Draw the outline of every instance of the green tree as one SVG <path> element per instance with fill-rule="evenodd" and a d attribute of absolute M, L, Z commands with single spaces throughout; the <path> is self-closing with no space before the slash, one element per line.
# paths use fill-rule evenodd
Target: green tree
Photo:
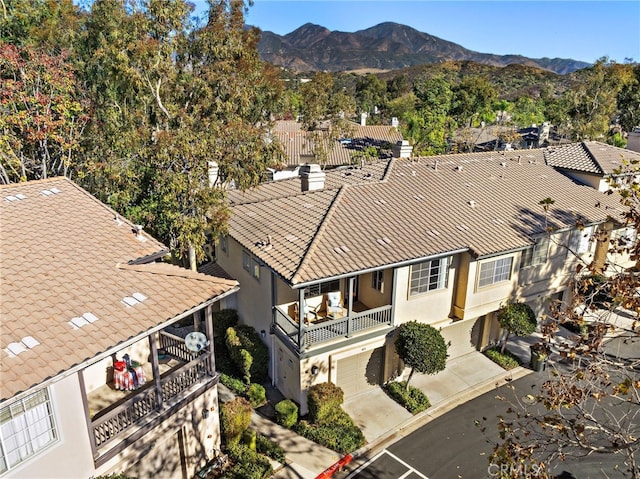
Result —
<path fill-rule="evenodd" d="M 334 79 L 330 73 L 317 73 L 310 82 L 305 83 L 300 87 L 302 122 L 303 127 L 308 133 L 307 138 L 310 148 L 316 159 L 322 165 L 326 164 L 330 151 L 337 146 L 337 140 L 351 135 L 352 129 L 347 119 L 356 107 L 353 99 L 341 88 L 334 88 Z"/>
<path fill-rule="evenodd" d="M 445 369 L 446 364 L 447 352 L 448 347 L 440 331 L 427 324 L 416 322 L 418 321 L 410 321 L 399 326 L 395 342 L 395 346 L 399 356 L 402 361 L 411 368 L 411 370 L 406 382 L 406 389 L 408 390 L 410 381 L 415 371 L 425 374 L 434 374 Z"/>
<path fill-rule="evenodd" d="M 617 100 L 617 104 L 619 115 L 619 122 L 623 129 L 628 132 L 632 131 L 636 126 L 640 126 L 640 64 L 636 64 L 633 68 L 633 76 L 628 83 L 623 86 L 618 95 Z"/>
<path fill-rule="evenodd" d="M 3 86 L 0 96 L 0 181 L 6 183 L 37 179 L 58 175 L 70 176 L 74 166 L 82 132 L 87 120 L 86 105 L 78 88 L 73 70 L 65 54 L 52 56 L 30 47 L 21 47 L 0 43 L 0 76 Z"/>
<path fill-rule="evenodd" d="M 169 245 L 177 258 L 184 258 L 193 269 L 204 256 L 205 235 L 209 232 L 215 237 L 226 229 L 225 186 L 232 183 L 241 190 L 257 185 L 268 166 L 275 165 L 281 154 L 277 144 L 266 139 L 272 112 L 277 108 L 281 91 L 275 70 L 259 60 L 257 50 L 258 30 L 244 28 L 244 2 L 236 0 L 211 0 L 205 25 L 194 24 L 191 17 L 192 6 L 185 1 L 150 0 L 146 2 L 126 4 L 120 0 L 96 0 L 87 23 L 83 60 L 87 67 L 85 80 L 90 87 L 100 111 L 96 116 L 87 143 L 92 154 L 85 163 L 85 184 L 120 211 L 145 226 Z"/>
<path fill-rule="evenodd" d="M 466 76 L 452 89 L 454 95 L 452 113 L 459 123 L 468 126 L 474 126 L 475 121 L 487 114 L 491 114 L 491 106 L 497 95 L 495 88 L 487 79 L 479 76 Z"/>
<path fill-rule="evenodd" d="M 376 107 L 382 109 L 386 104 L 386 99 L 387 85 L 385 81 L 380 79 L 377 75 L 368 74 L 363 77 L 359 77 L 356 83 L 356 87 L 355 91 L 357 112 L 365 112 L 372 114 Z"/>
<path fill-rule="evenodd" d="M 535 314 L 530 306 L 525 303 L 519 302 L 509 302 L 498 310 L 497 318 L 501 326 L 506 332 L 505 336 L 502 343 L 501 352 L 504 354 L 508 339 L 511 334 L 522 336 L 532 334 L 535 330 L 537 323 Z"/>

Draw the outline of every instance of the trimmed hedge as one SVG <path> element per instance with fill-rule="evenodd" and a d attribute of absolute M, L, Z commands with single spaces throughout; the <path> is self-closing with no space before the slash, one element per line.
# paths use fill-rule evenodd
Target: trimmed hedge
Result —
<path fill-rule="evenodd" d="M 298 419 L 299 409 L 297 405 L 293 401 L 289 399 L 285 399 L 278 402 L 275 406 L 275 414 L 276 422 L 281 425 L 287 428 L 294 426 Z"/>
<path fill-rule="evenodd" d="M 391 398 L 393 399 L 414 415 L 430 407 L 430 402 L 427 396 L 419 389 L 410 385 L 407 391 L 406 386 L 406 382 L 399 382 L 393 381 L 384 385 L 384 388 Z"/>
<path fill-rule="evenodd" d="M 334 411 L 326 418 L 324 424 L 313 424 L 306 421 L 301 421 L 295 426 L 294 430 L 303 436 L 317 443 L 340 453 L 349 453 L 361 447 L 366 441 L 362 432 L 349 415 L 340 408 Z"/>
<path fill-rule="evenodd" d="M 220 476 L 220 479 L 264 479 L 269 477 L 274 473 L 268 458 L 245 446 L 240 444 L 236 444 L 227 448 L 227 453 L 234 464 Z"/>
<path fill-rule="evenodd" d="M 286 464 L 285 452 L 283 448 L 277 443 L 265 436 L 257 433 L 256 442 L 256 449 L 258 453 L 263 454 L 278 462 L 282 464 Z"/>
<path fill-rule="evenodd" d="M 503 354 L 500 350 L 500 348 L 492 348 L 484 351 L 484 354 L 491 360 L 505 369 L 508 370 L 512 369 L 521 365 L 520 359 L 514 354 L 507 350 Z"/>
<path fill-rule="evenodd" d="M 245 398 L 237 397 L 223 404 L 220 409 L 220 426 L 227 445 L 230 446 L 238 444 L 242 438 L 243 433 L 247 430 L 251 422 L 251 418 L 253 409 L 248 401 Z"/>
<path fill-rule="evenodd" d="M 235 365 L 246 382 L 264 383 L 267 379 L 268 375 L 268 363 L 269 359 L 267 346 L 263 343 L 258 334 L 253 327 L 241 325 L 227 329 L 225 338 L 225 342 L 230 356 Z"/>
<path fill-rule="evenodd" d="M 267 402 L 266 395 L 266 391 L 264 387 L 259 384 L 253 383 L 249 385 L 246 391 L 246 395 L 252 407 L 256 408 L 261 406 Z"/>
<path fill-rule="evenodd" d="M 237 395 L 244 395 L 247 390 L 247 384 L 240 380 L 225 373 L 221 373 L 220 382 L 229 389 Z"/>
<path fill-rule="evenodd" d="M 337 410 L 341 410 L 340 406 L 344 400 L 344 395 L 341 388 L 332 383 L 327 382 L 310 386 L 308 393 L 307 402 L 309 413 L 309 422 L 316 424 L 322 424 L 327 422 L 332 414 Z"/>

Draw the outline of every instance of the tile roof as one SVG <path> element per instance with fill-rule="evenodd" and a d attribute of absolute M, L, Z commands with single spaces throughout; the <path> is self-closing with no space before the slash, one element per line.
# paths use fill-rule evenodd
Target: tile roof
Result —
<path fill-rule="evenodd" d="M 623 166 L 622 159 L 640 161 L 640 153 L 625 149 L 620 148 L 597 141 L 587 141 L 583 142 L 551 147 L 545 149 L 545 159 L 548 164 L 554 167 L 577 171 L 594 174 L 601 176 L 612 175 L 616 169 L 620 169 Z"/>
<path fill-rule="evenodd" d="M 0 186 L 0 378 L 0 401 L 9 398 L 121 344 L 188 311 L 235 289 L 238 282 L 216 278 L 165 263 L 145 262 L 145 258 L 153 258 L 166 252 L 166 247 L 144 232 L 140 241 L 134 233 L 134 225 L 119 216 L 68 179 L 55 178 Z M 40 344 L 16 355 L 6 352 L 28 341 L 30 336 Z M 137 296 L 142 302 L 124 298 Z M 71 320 L 83 326 L 73 328 Z"/>
<path fill-rule="evenodd" d="M 349 165 L 353 163 L 352 155 L 356 150 L 358 144 L 372 144 L 387 143 L 394 144 L 398 141 L 402 140 L 402 136 L 398 130 L 391 126 L 381 126 L 377 125 L 365 126 L 354 123 L 351 126 L 353 130 L 352 141 L 351 145 L 343 145 L 336 141 L 334 148 L 328 153 L 327 166 L 334 166 Z M 284 148 L 285 154 L 288 159 L 287 164 L 291 166 L 307 162 L 300 159 L 300 155 L 308 155 L 312 153 L 312 149 L 307 139 L 307 132 L 301 129 L 301 124 L 294 121 L 277 121 L 272 132 Z M 325 148 L 329 151 L 327 140 Z"/>
<path fill-rule="evenodd" d="M 289 196 L 281 185 L 265 184 L 250 194 L 255 201 L 234 202 L 230 226 L 230 234 L 284 279 L 294 285 L 369 269 L 376 268 L 460 250 L 469 250 L 477 256 L 487 256 L 525 247 L 533 243 L 529 236 L 544 232 L 545 216 L 539 201 L 550 196 L 555 202 L 547 217 L 548 225 L 555 228 L 568 228 L 574 226 L 578 218 L 587 223 L 603 222 L 610 215 L 615 216 L 620 205 L 615 197 L 605 195 L 589 187 L 579 185 L 544 163 L 544 150 L 522 150 L 506 152 L 485 152 L 391 161 L 383 179 L 355 182 L 338 188 L 328 183 L 324 191 L 301 193 L 288 183 Z M 272 248 L 260 247 L 267 238 L 271 236 Z M 300 187 L 300 179 L 285 180 Z"/>

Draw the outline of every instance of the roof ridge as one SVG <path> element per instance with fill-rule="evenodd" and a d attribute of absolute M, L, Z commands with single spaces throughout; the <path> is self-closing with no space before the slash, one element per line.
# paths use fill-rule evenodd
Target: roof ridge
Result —
<path fill-rule="evenodd" d="M 304 255 L 291 279 L 291 284 L 296 284 L 300 278 L 299 277 L 301 272 L 307 264 L 310 253 L 316 248 L 322 234 L 328 227 L 326 225 L 329 219 L 333 214 L 341 197 L 345 195 L 344 190 L 350 185 L 343 185 L 338 190 L 336 194 L 315 233 Z"/>
<path fill-rule="evenodd" d="M 380 181 L 381 182 L 387 182 L 392 170 L 395 165 L 397 161 L 397 159 L 395 158 L 391 158 L 387 163 L 387 165 Z"/>
<path fill-rule="evenodd" d="M 10 188 L 21 187 L 29 184 L 38 183 L 42 183 L 58 181 L 66 180 L 72 183 L 75 183 L 71 179 L 63 175 L 57 175 L 55 176 L 33 180 L 22 181 L 15 183 L 0 184 L 0 188 Z"/>
<path fill-rule="evenodd" d="M 587 154 L 598 169 L 600 174 L 605 174 L 604 169 L 595 156 L 591 151 L 587 143 L 589 142 L 585 141 L 581 141 L 580 144 L 584 151 L 585 150 Z"/>
<path fill-rule="evenodd" d="M 223 278 L 192 270 L 168 263 L 157 263 L 152 263 L 137 264 L 119 263 L 116 264 L 116 269 L 120 269 L 151 274 L 160 274 L 166 276 L 176 276 L 198 281 L 202 281 L 210 283 L 219 284 L 237 285 L 239 283 L 235 280 Z"/>

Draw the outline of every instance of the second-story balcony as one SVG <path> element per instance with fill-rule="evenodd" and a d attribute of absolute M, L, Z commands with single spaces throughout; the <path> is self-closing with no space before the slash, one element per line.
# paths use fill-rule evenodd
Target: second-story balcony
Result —
<path fill-rule="evenodd" d="M 343 310 L 332 313 L 321 310 L 321 305 L 317 305 L 318 301 L 322 301 L 322 297 L 306 298 L 305 304 L 309 305 L 303 315 L 299 315 L 296 301 L 275 306 L 275 333 L 289 341 L 298 352 L 303 352 L 312 347 L 345 339 L 368 332 L 387 329 L 393 324 L 391 304 L 374 308 L 370 308 L 359 302 L 354 302 L 350 308 L 339 308 Z M 301 323 L 300 317 L 304 318 Z"/>

